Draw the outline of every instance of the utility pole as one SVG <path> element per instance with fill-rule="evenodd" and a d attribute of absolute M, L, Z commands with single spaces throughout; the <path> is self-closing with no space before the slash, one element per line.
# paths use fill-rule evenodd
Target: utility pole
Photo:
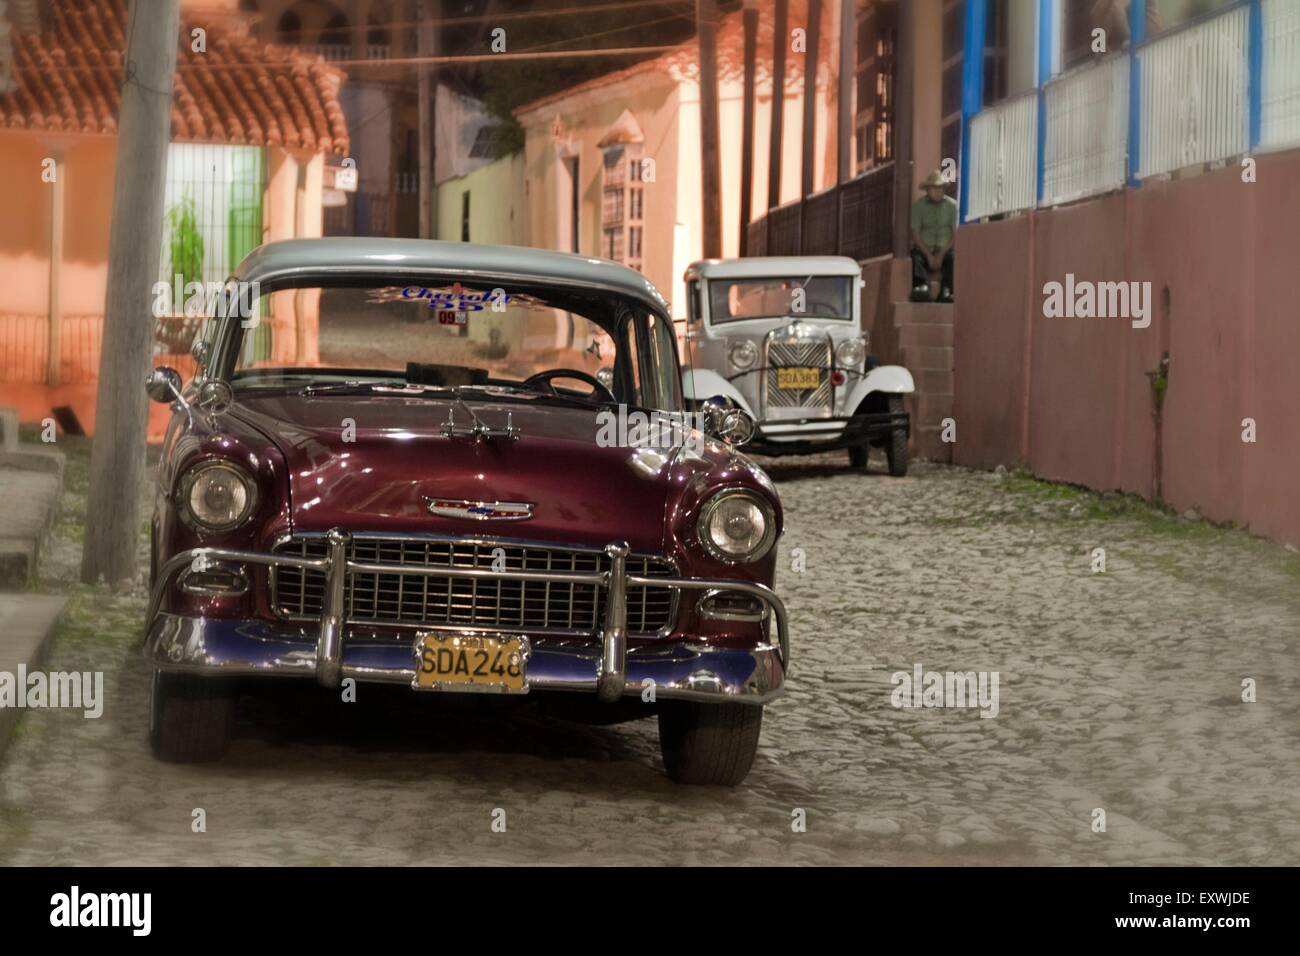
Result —
<path fill-rule="evenodd" d="M 722 253 L 719 143 L 718 86 L 716 41 L 717 13 L 716 0 L 696 0 L 696 14 L 699 51 L 699 75 L 702 175 L 701 181 L 702 201 L 702 250 L 704 258 L 720 258 Z"/>
<path fill-rule="evenodd" d="M 113 198 L 106 299 L 81 577 L 91 584 L 103 577 L 112 585 L 135 576 L 138 541 L 140 488 L 144 479 L 148 410 L 143 384 L 150 368 L 154 326 L 151 289 L 158 277 L 161 248 L 164 185 L 170 130 L 173 82 L 179 39 L 179 0 L 131 0 L 128 13 L 127 37 Z"/>
<path fill-rule="evenodd" d="M 808 0 L 808 17 L 804 63 L 804 98 L 803 107 L 801 181 L 801 198 L 805 199 L 814 191 L 815 183 L 816 133 L 816 93 L 820 38 L 821 0 Z"/>
<path fill-rule="evenodd" d="M 418 162 L 419 166 L 418 175 L 419 237 L 425 239 L 434 238 L 436 230 L 435 183 L 436 139 L 436 93 L 434 67 L 422 62 L 417 68 L 418 100 L 418 135 L 419 139 Z M 433 19 L 435 0 L 417 0 L 418 14 L 417 37 L 417 53 L 421 59 L 434 56 L 436 46 Z"/>
<path fill-rule="evenodd" d="M 788 0 L 775 0 L 773 48 L 772 97 L 772 110 L 769 141 L 769 160 L 768 211 L 780 205 L 781 172 L 783 148 L 783 129 L 785 88 L 786 52 L 790 41 L 788 29 Z M 770 228 L 770 216 L 767 221 Z"/>
<path fill-rule="evenodd" d="M 839 49 L 836 140 L 837 144 L 837 185 L 841 185 L 852 176 L 854 71 L 856 63 L 856 21 L 854 0 L 839 0 Z M 835 250 L 837 254 L 842 254 L 844 246 L 842 204 L 843 192 L 837 196 L 836 207 Z"/>
<path fill-rule="evenodd" d="M 913 162 L 914 65 L 916 61 L 916 11 L 911 3 L 904 3 L 900 5 L 896 53 L 893 59 L 894 101 L 894 138 L 893 255 L 900 259 L 908 259 L 910 244 L 910 211 L 912 202 Z"/>
<path fill-rule="evenodd" d="M 758 0 L 745 0 L 743 14 L 744 79 L 743 84 L 742 145 L 740 212 L 739 254 L 742 258 L 748 254 L 748 228 L 752 214 L 754 114 L 758 15 Z"/>
<path fill-rule="evenodd" d="M 856 21 L 854 0 L 839 0 L 840 17 L 839 26 L 839 49 L 837 107 L 837 183 L 843 183 L 852 177 L 852 156 L 854 72 L 856 64 Z"/>

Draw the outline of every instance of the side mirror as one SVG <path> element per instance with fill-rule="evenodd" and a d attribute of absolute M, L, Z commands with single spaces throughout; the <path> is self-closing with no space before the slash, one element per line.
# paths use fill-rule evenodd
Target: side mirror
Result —
<path fill-rule="evenodd" d="M 707 433 L 733 447 L 741 447 L 752 440 L 756 427 L 754 420 L 750 415 L 723 396 L 719 395 L 705 400 L 702 410 L 705 429 Z"/>
<path fill-rule="evenodd" d="M 185 403 L 181 395 L 181 378 L 178 372 L 173 368 L 162 366 L 153 369 L 147 378 L 145 383 L 146 391 L 150 399 L 156 402 L 167 404 L 175 402 Z"/>

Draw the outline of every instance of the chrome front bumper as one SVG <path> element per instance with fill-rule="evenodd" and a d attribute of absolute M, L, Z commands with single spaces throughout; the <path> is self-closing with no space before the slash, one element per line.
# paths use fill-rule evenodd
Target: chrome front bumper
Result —
<path fill-rule="evenodd" d="M 627 545 L 608 544 L 609 570 L 592 573 L 516 571 L 402 565 L 402 573 L 448 578 L 478 578 L 592 585 L 606 589 L 605 616 L 598 644 L 583 644 L 538 636 L 531 640 L 527 671 L 530 689 L 593 692 L 604 703 L 640 693 L 652 680 L 655 697 L 764 703 L 782 694 L 789 657 L 787 613 L 782 600 L 765 585 L 735 580 L 645 577 L 626 573 Z M 390 573 L 392 567 L 347 559 L 348 534 L 336 530 L 329 532 L 330 555 L 319 559 L 215 548 L 199 548 L 176 554 L 160 569 L 151 598 L 144 655 L 158 669 L 234 676 L 273 675 L 314 677 L 323 686 L 338 687 L 343 679 L 414 684 L 415 642 L 348 642 L 346 634 L 346 586 L 348 573 Z M 198 560 L 214 565 L 284 566 L 323 572 L 327 579 L 320 625 L 307 627 L 256 620 L 186 617 L 158 611 L 175 575 Z M 704 591 L 716 589 L 747 593 L 764 601 L 776 626 L 778 642 L 745 649 L 722 648 L 684 641 L 627 647 L 626 592 L 629 585 Z"/>

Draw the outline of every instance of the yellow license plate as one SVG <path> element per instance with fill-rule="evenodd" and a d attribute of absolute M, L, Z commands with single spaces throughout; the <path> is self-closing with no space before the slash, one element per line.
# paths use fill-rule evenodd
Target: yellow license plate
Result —
<path fill-rule="evenodd" d="M 777 384 L 779 389 L 800 390 L 816 389 L 820 386 L 821 376 L 821 369 L 805 367 L 782 367 L 777 369 Z"/>
<path fill-rule="evenodd" d="M 526 638 L 504 635 L 474 635 L 442 634 L 434 632 L 419 635 L 415 644 L 416 674 L 413 686 L 417 689 L 495 692 L 527 692 L 526 669 L 529 649 Z"/>

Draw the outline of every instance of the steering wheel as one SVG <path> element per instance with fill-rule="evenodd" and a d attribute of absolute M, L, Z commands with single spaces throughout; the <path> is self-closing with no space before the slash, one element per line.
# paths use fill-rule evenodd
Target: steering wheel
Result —
<path fill-rule="evenodd" d="M 525 380 L 522 384 L 527 387 L 545 385 L 548 392 L 552 395 L 559 397 L 552 380 L 570 378 L 589 384 L 593 388 L 588 398 L 596 398 L 603 394 L 608 402 L 612 404 L 617 401 L 611 390 L 594 376 L 584 371 L 574 369 L 558 368 L 536 373 Z"/>

